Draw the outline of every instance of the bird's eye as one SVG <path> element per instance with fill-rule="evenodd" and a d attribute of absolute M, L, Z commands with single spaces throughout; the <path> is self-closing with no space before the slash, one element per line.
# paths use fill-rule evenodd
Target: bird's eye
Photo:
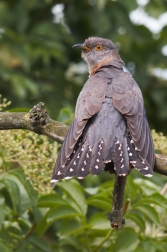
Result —
<path fill-rule="evenodd" d="M 103 45 L 99 44 L 95 46 L 95 50 L 99 51 L 103 50 Z"/>

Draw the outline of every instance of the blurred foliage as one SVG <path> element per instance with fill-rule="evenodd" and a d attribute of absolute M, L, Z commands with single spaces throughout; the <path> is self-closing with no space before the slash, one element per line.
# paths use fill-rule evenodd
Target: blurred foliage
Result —
<path fill-rule="evenodd" d="M 13 107 L 31 108 L 32 106 L 41 101 L 45 102 L 50 114 L 53 119 L 56 119 L 61 108 L 65 107 L 74 112 L 75 103 L 81 87 L 88 77 L 86 65 L 82 62 L 79 51 L 71 49 L 72 45 L 76 43 L 83 42 L 86 37 L 93 36 L 101 36 L 111 39 L 116 44 L 127 69 L 131 72 L 141 88 L 144 96 L 147 115 L 150 127 L 167 134 L 167 129 L 166 125 L 167 115 L 166 103 L 167 99 L 167 86 L 166 81 L 162 78 L 155 77 L 153 73 L 154 68 L 166 69 L 166 56 L 161 54 L 162 47 L 166 45 L 167 29 L 167 25 L 157 34 L 152 34 L 151 31 L 142 25 L 136 25 L 130 20 L 129 15 L 132 11 L 138 8 L 137 1 L 132 0 L 126 1 L 118 0 L 114 1 L 110 0 L 84 0 L 80 1 L 76 0 L 63 0 L 59 1 L 53 0 L 32 0 L 28 1 L 24 0 L 7 0 L 5 1 L 0 1 L 0 42 L 1 46 L 0 63 L 0 87 L 2 95 L 12 101 Z M 158 18 L 167 8 L 167 4 L 166 0 L 150 0 L 145 6 L 139 6 L 153 17 Z"/>
<path fill-rule="evenodd" d="M 12 101 L 12 109 L 23 111 L 40 101 L 44 101 L 51 116 L 69 124 L 73 115 L 76 100 L 79 92 L 88 75 L 85 64 L 80 60 L 80 52 L 71 50 L 72 45 L 83 41 L 87 36 L 99 36 L 109 38 L 116 44 L 128 70 L 132 73 L 142 90 L 149 123 L 156 130 L 152 131 L 156 151 L 167 156 L 167 138 L 161 133 L 156 133 L 157 130 L 167 134 L 166 122 L 167 118 L 166 102 L 167 98 L 167 85 L 165 79 L 154 76 L 153 72 L 154 68 L 166 69 L 166 57 L 161 53 L 162 47 L 166 45 L 167 29 L 166 25 L 158 34 L 153 34 L 144 26 L 133 25 L 129 17 L 130 12 L 136 9 L 138 5 L 136 1 L 76 0 L 61 1 L 47 0 L 7 0 L 0 2 L 0 42 L 1 46 L 0 61 L 0 89 L 3 96 Z M 99 177 L 88 176 L 80 183 L 74 179 L 64 182 L 59 182 L 53 191 L 49 188 L 49 182 L 58 146 L 43 136 L 38 136 L 30 131 L 0 131 L 0 251 L 7 252 L 39 251 L 50 252 L 54 251 L 63 252 L 77 251 L 102 252 L 108 251 L 121 252 L 166 252 L 167 236 L 167 192 L 162 190 L 166 183 L 166 177 L 156 174 L 150 179 L 146 179 L 138 172 L 134 170 L 128 177 L 125 195 L 125 203 L 128 197 L 131 201 L 125 215 L 126 223 L 123 229 L 117 231 L 111 230 L 109 222 L 106 218 L 106 212 L 110 212 L 112 203 L 111 196 L 115 178 L 104 172 Z M 148 14 L 157 17 L 167 10 L 167 4 L 165 0 L 152 0 L 144 7 Z M 0 112 L 11 104 L 1 98 Z"/>
<path fill-rule="evenodd" d="M 26 179 L 22 169 L 18 168 L 9 171 L 0 176 L 0 247 L 1 251 L 6 252 L 40 251 L 47 252 L 56 251 L 63 252 L 88 251 L 93 252 L 97 251 L 132 252 L 136 251 L 139 252 L 166 252 L 167 236 L 166 234 L 167 226 L 166 216 L 167 212 L 167 193 L 161 196 L 160 192 L 165 181 L 157 175 L 152 179 L 134 178 L 135 170 L 128 178 L 125 194 L 125 199 L 130 198 L 131 202 L 125 214 L 126 224 L 122 230 L 112 230 L 109 222 L 106 218 L 106 212 L 111 210 L 111 193 L 113 189 L 114 180 L 109 180 L 100 184 L 95 187 L 84 188 L 77 180 L 73 179 L 69 181 L 58 183 L 54 191 L 47 193 L 41 195 L 35 191 L 30 182 Z"/>
<path fill-rule="evenodd" d="M 45 192 L 50 191 L 50 179 L 54 165 L 55 160 L 57 156 L 57 143 L 53 143 L 53 141 L 48 140 L 47 136 L 40 136 L 32 132 L 29 132 L 25 130 L 18 130 L 16 131 L 10 130 L 6 131 L 0 131 L 0 144 L 1 142 L 0 151 L 0 173 L 7 171 L 12 168 L 21 167 L 24 169 L 25 173 L 33 184 L 35 189 L 41 192 Z"/>

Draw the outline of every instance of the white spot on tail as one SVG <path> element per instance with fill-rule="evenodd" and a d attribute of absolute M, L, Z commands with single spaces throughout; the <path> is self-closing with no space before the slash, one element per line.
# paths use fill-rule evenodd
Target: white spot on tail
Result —
<path fill-rule="evenodd" d="M 80 169 L 83 171 L 86 169 L 82 168 Z"/>
<path fill-rule="evenodd" d="M 129 156 L 132 156 L 132 153 L 129 153 Z"/>
<path fill-rule="evenodd" d="M 74 161 L 74 165 L 76 165 L 76 161 Z"/>
<path fill-rule="evenodd" d="M 135 164 L 138 162 L 136 161 L 130 161 L 130 163 Z"/>
<path fill-rule="evenodd" d="M 61 173 L 62 172 L 58 171 L 57 175 L 61 175 Z"/>
<path fill-rule="evenodd" d="M 98 169 L 98 166 L 96 164 L 95 169 Z"/>
<path fill-rule="evenodd" d="M 74 171 L 73 170 L 73 168 L 70 168 L 70 172 Z"/>
<path fill-rule="evenodd" d="M 134 141 L 132 140 L 129 142 L 134 143 Z"/>
<path fill-rule="evenodd" d="M 124 168 L 124 165 L 122 165 L 121 168 Z"/>
<path fill-rule="evenodd" d="M 85 166 L 86 165 L 86 161 L 84 161 Z"/>
<path fill-rule="evenodd" d="M 151 177 L 152 177 L 152 174 L 147 174 L 144 176 Z"/>
<path fill-rule="evenodd" d="M 56 183 L 60 180 L 53 179 L 49 182 L 52 183 Z"/>
<path fill-rule="evenodd" d="M 104 163 L 108 163 L 112 161 L 111 160 L 105 160 Z"/>
<path fill-rule="evenodd" d="M 67 180 L 73 178 L 69 176 L 68 176 L 63 179 Z"/>
<path fill-rule="evenodd" d="M 128 150 L 130 150 L 129 146 L 127 149 Z"/>
<path fill-rule="evenodd" d="M 99 159 L 95 160 L 98 162 L 99 162 Z"/>
<path fill-rule="evenodd" d="M 92 149 L 89 145 L 89 151 L 92 152 Z"/>

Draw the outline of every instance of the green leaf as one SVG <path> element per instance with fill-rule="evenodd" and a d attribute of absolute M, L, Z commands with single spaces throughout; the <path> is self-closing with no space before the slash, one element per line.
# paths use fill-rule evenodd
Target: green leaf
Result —
<path fill-rule="evenodd" d="M 11 244 L 13 241 L 10 235 L 8 230 L 7 230 L 3 227 L 1 230 L 0 235 L 0 239 L 8 243 L 9 244 Z"/>
<path fill-rule="evenodd" d="M 5 200 L 3 195 L 0 193 L 0 206 L 4 205 Z"/>
<path fill-rule="evenodd" d="M 73 179 L 72 180 L 64 182 L 59 182 L 58 185 L 72 200 L 74 204 L 72 206 L 80 213 L 84 215 L 86 214 L 87 210 L 87 206 L 85 197 L 83 191 L 83 189 L 79 183 L 79 182 Z"/>
<path fill-rule="evenodd" d="M 29 237 L 29 241 L 37 247 L 41 249 L 41 251 L 47 252 L 51 252 L 52 250 L 47 242 L 43 239 L 34 234 Z"/>
<path fill-rule="evenodd" d="M 38 198 L 38 194 L 37 191 L 34 190 L 32 185 L 31 185 L 29 180 L 27 180 L 25 174 L 24 175 L 24 170 L 20 168 L 17 169 L 16 169 L 13 171 L 9 172 L 9 174 L 12 174 L 18 178 L 16 179 L 20 179 L 18 180 L 23 184 L 26 191 L 30 199 L 32 204 L 35 206 L 37 203 Z"/>
<path fill-rule="evenodd" d="M 157 193 L 155 192 L 159 191 L 159 186 L 156 185 L 156 184 L 149 180 L 138 178 L 136 179 L 134 179 L 134 183 L 139 187 L 145 192 L 145 194 L 149 195 L 153 193 Z"/>
<path fill-rule="evenodd" d="M 152 194 L 146 197 L 141 200 L 141 203 L 148 204 L 155 204 L 160 206 L 167 207 L 167 202 L 166 198 L 162 195 L 158 193 L 153 193 L 155 194 Z"/>
<path fill-rule="evenodd" d="M 141 188 L 135 184 L 134 180 L 131 174 L 129 174 L 129 176 L 127 178 L 126 188 L 126 192 L 125 193 L 127 194 L 127 198 L 130 198 L 131 200 L 131 202 L 136 201 L 136 198 L 139 193 L 141 190 Z"/>
<path fill-rule="evenodd" d="M 74 115 L 70 110 L 66 108 L 62 108 L 59 113 L 57 120 L 66 124 L 70 124 L 72 122 Z"/>
<path fill-rule="evenodd" d="M 53 209 L 50 210 L 47 215 L 47 222 L 49 223 L 53 223 L 55 221 L 59 219 L 70 218 L 77 215 L 78 216 L 79 216 L 78 212 L 73 208 L 71 206 L 65 205 L 67 206 L 61 206 L 57 208 Z"/>
<path fill-rule="evenodd" d="M 38 203 L 38 205 L 36 206 L 41 207 L 54 207 L 58 205 L 65 205 L 68 203 L 63 199 L 62 198 L 62 197 L 56 194 L 50 194 L 48 195 L 43 195 L 39 198 Z"/>
<path fill-rule="evenodd" d="M 63 238 L 65 236 L 77 235 L 82 232 L 83 232 L 84 229 L 90 229 L 88 228 L 92 226 L 84 225 L 80 225 L 82 224 L 80 220 L 77 218 L 73 218 L 71 219 L 63 219 L 62 221 L 60 233 L 61 238 Z"/>
<path fill-rule="evenodd" d="M 0 251 L 5 252 L 12 252 L 13 251 L 11 247 L 10 248 L 9 244 L 4 241 L 5 240 L 0 239 Z"/>
<path fill-rule="evenodd" d="M 110 223 L 108 219 L 107 221 L 106 214 L 104 212 L 102 213 L 98 213 L 93 215 L 90 219 L 88 223 L 89 224 L 91 225 L 91 230 L 104 230 L 108 229 L 107 230 L 111 228 L 110 225 Z"/>
<path fill-rule="evenodd" d="M 159 220 L 158 215 L 154 208 L 148 205 L 144 205 L 145 204 L 141 205 L 138 205 L 134 207 L 139 210 L 146 215 L 148 219 L 149 219 L 154 223 L 159 226 L 160 224 Z"/>
<path fill-rule="evenodd" d="M 3 222 L 5 218 L 5 213 L 4 215 L 5 210 L 4 212 L 4 206 L 0 206 L 0 223 L 2 223 Z"/>
<path fill-rule="evenodd" d="M 125 219 L 129 219 L 133 221 L 135 224 L 136 222 L 136 224 L 141 230 L 142 231 L 144 232 L 146 227 L 145 226 L 145 221 L 139 214 L 132 212 L 130 212 L 130 211 L 126 214 Z"/>
<path fill-rule="evenodd" d="M 138 239 L 137 235 L 133 229 L 129 228 L 124 228 L 119 234 L 116 240 L 113 251 L 116 252 L 134 252 L 136 249 L 139 243 L 139 239 Z"/>
<path fill-rule="evenodd" d="M 19 211 L 20 203 L 20 194 L 19 189 L 17 183 L 12 180 L 11 180 L 9 176 L 5 177 L 7 178 L 4 177 L 3 179 L 3 183 L 4 183 L 7 190 L 10 196 L 11 201 L 13 205 L 13 208 L 15 212 Z"/>
<path fill-rule="evenodd" d="M 51 209 L 47 212 L 43 218 L 36 227 L 36 231 L 38 235 L 42 235 L 50 226 L 51 224 L 57 220 L 67 218 L 73 218 L 80 215 L 75 209 L 68 205 L 62 205 L 64 206 L 59 206 Z"/>
<path fill-rule="evenodd" d="M 4 183 L 1 181 L 0 182 L 0 190 L 5 187 Z"/>
<path fill-rule="evenodd" d="M 4 179 L 10 180 L 9 187 L 11 182 L 11 184 L 17 183 L 16 184 L 19 190 L 16 195 L 16 187 L 15 190 L 15 195 L 11 190 L 12 199 L 15 207 L 16 209 L 16 203 L 19 204 L 19 209 L 20 213 L 22 213 L 26 210 L 32 206 L 36 204 L 37 200 L 37 193 L 33 188 L 30 183 L 26 178 L 24 174 L 22 169 L 16 169 L 13 171 L 11 171 L 7 173 L 3 176 L 3 180 Z M 19 196 L 20 194 L 20 199 L 18 198 Z M 16 202 L 13 201 L 15 200 Z M 16 196 L 16 200 L 15 198 Z"/>
<path fill-rule="evenodd" d="M 101 196 L 91 196 L 93 197 L 89 197 L 87 201 L 87 204 L 90 205 L 91 205 L 106 211 L 110 211 L 111 207 L 111 199 Z"/>

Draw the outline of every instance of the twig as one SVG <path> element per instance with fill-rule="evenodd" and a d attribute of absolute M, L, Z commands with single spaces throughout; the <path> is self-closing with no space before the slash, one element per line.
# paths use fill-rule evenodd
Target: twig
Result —
<path fill-rule="evenodd" d="M 125 205 L 122 211 L 122 215 L 124 216 L 126 212 L 128 207 L 131 200 L 128 198 L 126 201 Z"/>
<path fill-rule="evenodd" d="M 35 228 L 37 224 L 35 221 L 34 222 L 31 227 L 27 232 L 24 237 L 24 239 L 26 239 L 31 235 Z"/>
<path fill-rule="evenodd" d="M 165 193 L 167 190 L 167 182 L 164 187 L 162 189 L 160 193 L 161 195 L 165 194 Z"/>
<path fill-rule="evenodd" d="M 29 228 L 23 239 L 25 240 L 31 235 L 35 228 L 37 224 L 35 221 L 34 221 L 31 227 L 30 226 L 30 230 Z M 18 243 L 13 249 L 13 251 L 16 251 L 20 243 L 19 241 Z"/>
<path fill-rule="evenodd" d="M 107 234 L 101 242 L 93 251 L 93 252 L 97 252 L 102 248 L 104 243 L 109 239 L 113 231 L 114 230 L 110 229 Z"/>

